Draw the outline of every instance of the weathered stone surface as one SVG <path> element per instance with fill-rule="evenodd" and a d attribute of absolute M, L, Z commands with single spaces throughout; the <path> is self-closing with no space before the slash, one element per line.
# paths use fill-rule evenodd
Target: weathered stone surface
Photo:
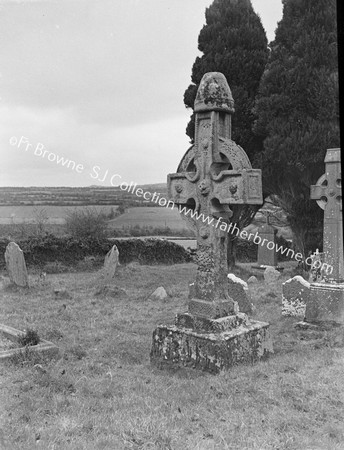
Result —
<path fill-rule="evenodd" d="M 280 275 L 281 275 L 279 271 L 274 268 L 275 267 L 267 266 L 264 272 L 264 280 L 266 284 L 270 284 L 273 283 L 279 279 Z"/>
<path fill-rule="evenodd" d="M 323 281 L 323 277 L 322 268 L 324 261 L 324 254 L 322 251 L 321 254 L 317 248 L 315 252 L 309 257 L 311 260 L 311 267 L 309 273 L 309 282 L 319 282 Z"/>
<path fill-rule="evenodd" d="M 28 276 L 24 257 L 23 253 L 19 246 L 14 242 L 10 242 L 6 248 L 5 254 L 6 268 L 11 282 L 18 286 L 25 287 L 29 286 Z"/>
<path fill-rule="evenodd" d="M 325 158 L 325 174 L 320 177 L 316 185 L 311 186 L 311 198 L 317 201 L 318 205 L 324 210 L 324 225 L 323 242 L 324 262 L 333 269 L 324 274 L 325 278 L 329 280 L 344 281 L 343 248 L 343 227 L 342 200 L 340 151 L 339 147 L 336 149 L 328 149 Z"/>
<path fill-rule="evenodd" d="M 196 134 L 195 145 L 191 147 L 182 160 L 178 168 L 178 173 L 168 175 L 168 188 L 169 198 L 182 207 L 195 209 L 206 217 L 214 217 L 217 226 L 212 226 L 189 216 L 181 215 L 197 233 L 197 250 L 196 255 L 197 269 L 194 298 L 209 301 L 225 300 L 228 296 L 226 251 L 229 231 L 225 230 L 229 225 L 232 214 L 228 204 L 262 204 L 261 171 L 253 169 L 245 152 L 231 140 L 231 120 L 229 100 L 231 96 L 229 87 L 223 75 L 216 73 L 205 74 L 196 97 L 199 99 L 196 117 Z M 209 110 L 215 107 L 214 114 Z M 227 170 L 231 166 L 233 170 Z"/>
<path fill-rule="evenodd" d="M 101 279 L 102 281 L 105 285 L 111 283 L 111 282 L 114 278 L 117 266 L 119 262 L 119 253 L 118 249 L 116 245 L 113 245 L 113 246 L 110 251 L 106 254 L 104 262 L 104 264 L 101 275 Z"/>
<path fill-rule="evenodd" d="M 177 314 L 175 322 L 175 326 L 183 328 L 192 329 L 196 331 L 215 333 L 219 332 L 230 331 L 236 328 L 241 325 L 249 325 L 250 323 L 248 318 L 246 314 L 240 312 L 235 315 L 228 316 L 217 319 L 204 318 L 202 317 L 192 315 L 188 313 L 181 314 Z"/>
<path fill-rule="evenodd" d="M 206 111 L 217 111 L 226 112 L 231 114 L 234 113 L 234 102 L 231 91 L 227 83 L 225 76 L 221 73 L 210 72 L 205 74 L 201 81 L 194 104 L 194 109 L 195 113 L 198 113 Z"/>
<path fill-rule="evenodd" d="M 117 246 L 113 245 L 111 249 L 106 255 L 104 261 L 104 265 L 97 278 L 96 285 L 95 295 L 108 295 L 114 297 L 120 296 L 117 286 L 112 286 L 113 281 L 115 276 L 116 269 L 119 262 L 119 252 Z"/>
<path fill-rule="evenodd" d="M 275 249 L 276 239 L 277 230 L 272 227 L 269 222 L 269 217 L 267 217 L 267 222 L 258 229 L 258 234 L 261 239 L 261 244 L 258 245 L 258 255 L 257 266 L 268 266 L 277 267 L 277 254 Z"/>
<path fill-rule="evenodd" d="M 282 288 L 282 315 L 289 316 L 297 316 L 304 317 L 307 303 L 309 298 L 310 288 L 310 283 L 305 280 L 300 276 L 296 276 L 283 283 Z"/>
<path fill-rule="evenodd" d="M 329 321 L 330 322 L 334 322 L 340 324 L 344 324 L 344 283 L 311 283 L 310 288 L 310 294 L 306 306 L 305 321 L 313 323 Z"/>
<path fill-rule="evenodd" d="M 228 293 L 227 264 L 227 243 L 234 224 L 230 221 L 233 214 L 230 205 L 255 204 L 262 204 L 261 171 L 253 169 L 247 156 L 243 149 L 231 140 L 231 115 L 234 111 L 234 102 L 225 77 L 221 74 L 215 72 L 204 75 L 197 93 L 195 104 L 195 144 L 187 151 L 177 169 L 177 173 L 168 175 L 168 192 L 170 200 L 182 208 L 196 211 L 199 217 L 212 218 L 212 221 L 199 220 L 193 215 L 181 214 L 182 218 L 195 230 L 197 238 L 196 262 L 197 266 L 196 278 L 189 291 L 188 313 L 180 315 L 176 327 L 158 327 L 154 335 L 151 355 L 152 361 L 171 359 L 171 362 L 178 362 L 170 345 L 170 330 L 181 343 L 180 352 L 184 352 L 191 335 L 194 343 L 190 348 L 191 358 L 198 358 L 197 353 L 201 347 L 205 353 L 200 363 L 195 362 L 195 367 L 210 366 L 206 361 L 214 359 L 212 355 L 218 346 L 225 354 L 213 366 L 228 367 L 237 360 L 250 359 L 255 352 L 255 346 L 261 347 L 258 353 L 265 347 L 265 328 L 269 325 L 243 323 L 232 330 L 224 337 L 221 331 L 223 327 L 241 320 L 227 318 L 239 314 L 238 302 Z M 237 344 L 239 357 L 232 357 Z M 260 336 L 260 340 L 255 341 L 255 336 Z M 208 333 L 209 329 L 213 330 L 214 334 Z"/>
<path fill-rule="evenodd" d="M 191 147 L 182 160 L 178 168 L 178 173 L 168 175 L 168 191 L 170 199 L 182 207 L 195 209 L 206 217 L 214 217 L 218 222 L 218 226 L 211 226 L 195 218 L 181 214 L 182 218 L 186 220 L 197 233 L 197 250 L 196 254 L 197 270 L 194 295 L 195 301 L 199 299 L 209 301 L 225 300 L 228 296 L 226 251 L 229 231 L 225 231 L 229 224 L 232 213 L 228 204 L 262 204 L 261 177 L 261 172 L 252 168 L 246 153 L 230 139 L 231 135 L 231 121 L 232 101 L 229 87 L 223 75 L 218 73 L 210 73 L 205 75 L 201 82 L 197 96 L 196 133 L 195 145 Z M 233 170 L 227 170 L 231 166 Z"/>
<path fill-rule="evenodd" d="M 247 283 L 243 280 L 233 274 L 228 274 L 228 292 L 230 297 L 234 299 L 238 304 L 240 311 L 247 314 L 251 314 L 253 310 L 253 306 L 251 301 L 251 297 L 249 292 Z"/>
<path fill-rule="evenodd" d="M 153 344 L 150 356 L 152 362 L 160 367 L 171 364 L 190 367 L 214 373 L 230 369 L 234 365 L 245 362 L 250 363 L 267 358 L 273 350 L 272 343 L 268 328 L 269 324 L 251 320 L 249 325 L 240 325 L 230 331 L 211 333 L 204 333 L 175 326 L 158 326 L 153 333 Z"/>
<path fill-rule="evenodd" d="M 149 300 L 163 300 L 167 298 L 169 296 L 164 288 L 165 287 L 160 286 L 149 296 Z"/>
<path fill-rule="evenodd" d="M 254 276 L 250 276 L 247 281 L 248 284 L 254 284 L 258 282 L 258 279 Z"/>
<path fill-rule="evenodd" d="M 238 303 L 228 297 L 228 300 L 219 300 L 211 302 L 205 300 L 199 299 L 191 299 L 188 304 L 188 309 L 189 313 L 199 317 L 207 317 L 212 319 L 216 319 L 222 317 L 228 316 L 239 312 Z"/>
<path fill-rule="evenodd" d="M 324 211 L 323 253 L 324 253 L 321 270 L 320 270 L 322 281 L 311 283 L 309 299 L 306 305 L 305 321 L 313 323 L 334 323 L 344 325 L 344 278 L 343 255 L 343 235 L 342 212 L 341 180 L 340 149 L 329 149 L 326 154 L 325 161 L 325 174 L 320 178 L 315 186 L 311 186 L 311 198 L 317 201 L 318 204 Z"/>

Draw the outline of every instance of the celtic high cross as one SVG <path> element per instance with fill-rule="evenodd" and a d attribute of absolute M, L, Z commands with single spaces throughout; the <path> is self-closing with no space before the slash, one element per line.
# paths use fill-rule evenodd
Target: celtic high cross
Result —
<path fill-rule="evenodd" d="M 332 271 L 330 270 L 324 274 L 325 279 L 340 281 L 344 281 L 343 252 L 343 231 L 341 173 L 340 154 L 340 149 L 328 149 L 325 158 L 325 174 L 321 176 L 315 185 L 311 186 L 311 199 L 316 200 L 318 204 L 324 211 L 323 246 L 324 258 L 327 265 L 332 267 Z"/>
<path fill-rule="evenodd" d="M 262 204 L 261 171 L 257 169 L 252 169 L 249 159 L 243 149 L 231 140 L 231 116 L 234 112 L 234 103 L 230 89 L 223 74 L 214 72 L 205 74 L 201 81 L 197 94 L 194 107 L 196 124 L 195 143 L 186 153 L 182 159 L 176 173 L 168 175 L 168 188 L 169 198 L 180 207 L 190 209 L 197 214 L 199 218 L 182 215 L 197 232 L 197 272 L 193 299 L 189 300 L 189 313 L 197 316 L 215 319 L 235 313 L 235 306 L 227 291 L 227 248 L 229 224 L 232 213 L 229 205 L 242 204 Z M 235 232 L 234 226 L 231 231 Z"/>

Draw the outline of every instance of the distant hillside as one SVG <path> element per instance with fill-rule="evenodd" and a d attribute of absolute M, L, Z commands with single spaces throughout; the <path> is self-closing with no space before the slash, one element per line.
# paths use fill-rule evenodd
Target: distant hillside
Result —
<path fill-rule="evenodd" d="M 94 185 L 87 187 L 0 187 L 0 206 L 40 205 L 76 206 L 85 205 L 116 205 L 123 204 L 126 206 L 156 206 L 155 204 L 145 200 L 131 192 L 122 190 L 118 187 L 103 187 Z M 142 188 L 144 192 L 148 191 L 152 193 L 157 192 L 160 196 L 167 197 L 167 187 L 166 183 L 159 183 L 136 186 Z"/>

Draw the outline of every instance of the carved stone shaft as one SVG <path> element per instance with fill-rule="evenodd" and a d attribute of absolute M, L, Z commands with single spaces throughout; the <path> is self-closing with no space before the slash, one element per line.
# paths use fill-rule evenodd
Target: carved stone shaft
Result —
<path fill-rule="evenodd" d="M 181 314 L 177 314 L 174 325 L 160 325 L 153 332 L 152 347 L 150 355 L 151 362 L 159 367 L 171 364 L 183 365 L 215 373 L 242 362 L 253 362 L 267 357 L 273 352 L 268 323 L 260 322 L 249 319 L 246 314 L 239 312 L 237 302 L 228 296 L 227 259 L 227 243 L 230 232 L 240 232 L 229 220 L 232 215 L 230 204 L 262 204 L 261 171 L 252 169 L 249 159 L 243 149 L 231 140 L 231 115 L 234 111 L 234 103 L 230 89 L 223 74 L 214 72 L 205 74 L 200 84 L 195 101 L 196 125 L 195 144 L 189 148 L 179 164 L 177 172 L 168 176 L 168 189 L 169 197 L 179 208 L 182 218 L 195 230 L 197 238 L 197 269 L 196 278 L 189 293 L 188 312 Z"/>
<path fill-rule="evenodd" d="M 344 281 L 343 248 L 343 229 L 342 206 L 341 172 L 340 155 L 340 149 L 328 149 L 325 158 L 325 174 L 321 176 L 315 185 L 311 187 L 311 198 L 317 201 L 318 205 L 324 210 L 323 249 L 325 262 L 329 267 L 325 267 L 325 279 L 340 281 Z"/>
<path fill-rule="evenodd" d="M 235 304 L 228 294 L 227 265 L 227 243 L 231 229 L 229 220 L 232 215 L 230 204 L 262 204 L 261 171 L 252 168 L 249 160 L 243 149 L 231 140 L 231 115 L 234 111 L 234 103 L 230 89 L 223 74 L 215 73 L 205 74 L 199 87 L 195 103 L 196 122 L 195 143 L 184 156 L 176 173 L 168 175 L 168 190 L 170 199 L 183 210 L 182 216 L 197 233 L 197 251 L 196 255 L 197 273 L 194 288 L 194 298 L 189 301 L 189 312 L 198 316 L 217 318 L 236 313 Z"/>

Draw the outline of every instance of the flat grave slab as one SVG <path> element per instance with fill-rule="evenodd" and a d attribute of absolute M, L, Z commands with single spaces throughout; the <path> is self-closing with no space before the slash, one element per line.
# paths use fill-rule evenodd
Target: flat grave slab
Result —
<path fill-rule="evenodd" d="M 0 324 L 0 362 L 9 359 L 14 356 L 24 354 L 28 347 L 30 353 L 44 354 L 46 356 L 52 357 L 58 353 L 59 349 L 56 345 L 50 342 L 43 339 L 36 345 L 25 346 L 20 347 L 19 341 L 20 337 L 24 336 L 26 334 L 24 332 L 2 324 Z"/>

